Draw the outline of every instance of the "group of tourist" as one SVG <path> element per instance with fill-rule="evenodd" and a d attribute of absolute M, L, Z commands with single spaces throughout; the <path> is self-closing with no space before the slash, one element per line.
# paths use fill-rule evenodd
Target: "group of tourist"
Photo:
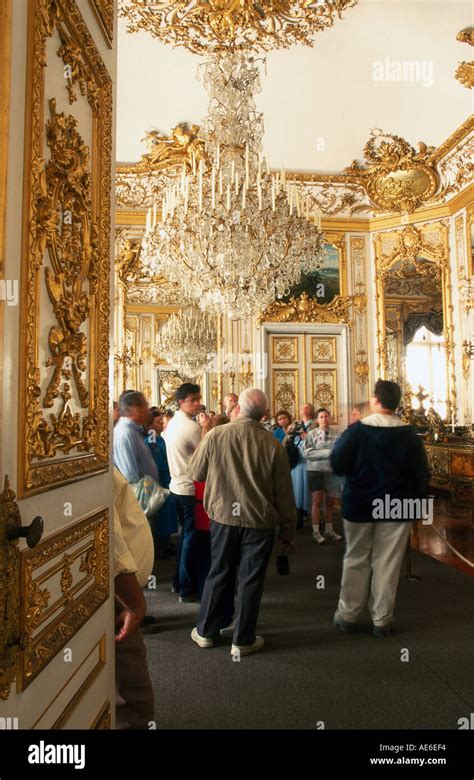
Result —
<path fill-rule="evenodd" d="M 265 394 L 256 388 L 225 396 L 223 415 L 208 414 L 202 406 L 199 385 L 185 382 L 176 392 L 177 411 L 167 417 L 156 407 L 150 409 L 143 394 L 127 390 L 119 399 L 114 435 L 115 478 L 122 494 L 124 478 L 132 489 L 144 479 L 170 490 L 158 512 L 148 517 L 158 550 L 170 550 L 170 537 L 181 528 L 176 551 L 176 571 L 171 587 L 181 603 L 200 601 L 199 615 L 191 637 L 200 648 L 211 648 L 224 636 L 232 637 L 231 653 L 240 657 L 262 649 L 265 640 L 256 634 L 257 618 L 276 528 L 283 553 L 292 549 L 296 525 L 302 526 L 305 514 L 311 512 L 314 542 L 343 539 L 333 528 L 333 501 L 342 494 L 342 511 L 346 546 L 340 596 L 333 623 L 343 631 L 353 631 L 370 592 L 369 608 L 377 637 L 391 634 L 397 581 L 410 526 L 406 521 L 375 522 L 371 501 L 377 496 L 425 496 L 429 474 L 422 444 L 412 428 L 395 415 L 400 399 L 400 388 L 393 382 L 378 381 L 371 402 L 372 414 L 359 421 L 360 410 L 353 410 L 351 425 L 339 436 L 331 427 L 329 411 L 306 403 L 300 408 L 300 420 L 294 423 L 286 410 L 279 410 L 272 422 Z M 126 629 L 127 592 L 123 580 L 125 575 L 134 578 L 130 582 L 130 611 L 135 610 L 133 652 L 143 663 L 144 653 L 143 639 L 136 639 L 146 610 L 137 593 L 143 580 L 139 564 L 131 549 L 116 561 L 116 575 L 121 577 L 118 613 L 118 653 L 124 655 L 129 636 Z M 144 723 L 143 712 L 133 702 L 144 700 L 149 711 L 149 692 L 141 663 L 135 695 L 117 678 L 117 687 L 123 699 L 129 698 L 129 724 Z M 121 506 L 116 506 L 116 524 L 128 525 Z M 143 558 L 144 530 L 136 556 Z M 130 674 L 130 663 L 116 667 Z M 324 503 L 324 527 L 321 511 Z"/>

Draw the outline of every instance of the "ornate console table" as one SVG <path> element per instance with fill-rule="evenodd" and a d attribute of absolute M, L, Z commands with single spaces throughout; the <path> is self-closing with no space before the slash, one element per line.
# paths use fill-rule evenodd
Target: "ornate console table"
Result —
<path fill-rule="evenodd" d="M 434 441 L 424 438 L 424 444 L 432 473 L 431 486 L 447 490 L 451 493 L 452 501 L 459 505 L 474 506 L 474 440 L 468 437 L 464 438 L 453 435 L 441 441 Z"/>

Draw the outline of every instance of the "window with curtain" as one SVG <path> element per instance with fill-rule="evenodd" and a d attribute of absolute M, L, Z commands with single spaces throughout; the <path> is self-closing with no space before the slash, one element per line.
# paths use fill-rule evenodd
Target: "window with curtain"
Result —
<path fill-rule="evenodd" d="M 414 334 L 413 338 L 406 347 L 406 377 L 414 392 L 418 392 L 418 387 L 420 384 L 429 395 L 424 408 L 428 408 L 428 402 L 432 402 L 433 407 L 444 419 L 446 415 L 447 383 L 447 372 L 446 353 L 444 341 L 444 335 L 437 335 L 431 331 L 423 324 Z M 413 402 L 413 408 L 419 408 L 419 402 L 414 397 Z"/>

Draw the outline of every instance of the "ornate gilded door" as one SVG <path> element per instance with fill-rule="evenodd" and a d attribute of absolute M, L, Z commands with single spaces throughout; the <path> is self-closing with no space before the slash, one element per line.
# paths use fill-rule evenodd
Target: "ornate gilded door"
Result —
<path fill-rule="evenodd" d="M 114 626 L 111 590 L 110 550 L 112 487 L 109 447 L 109 315 L 110 301 L 113 90 L 116 68 L 114 0 L 4 0 L 0 13 L 0 76 L 1 156 L 0 201 L 0 290 L 8 292 L 0 302 L 2 416 L 0 467 L 0 728 L 109 728 L 114 694 Z"/>
<path fill-rule="evenodd" d="M 269 394 L 273 414 L 281 408 L 288 410 L 293 418 L 298 412 L 299 406 L 305 402 L 311 402 L 316 408 L 325 406 L 331 413 L 332 424 L 344 425 L 343 412 L 343 398 L 341 381 L 345 375 L 345 368 L 342 356 L 342 335 L 337 332 L 330 332 L 326 329 L 319 332 L 316 325 L 306 332 L 281 331 L 268 334 Z"/>

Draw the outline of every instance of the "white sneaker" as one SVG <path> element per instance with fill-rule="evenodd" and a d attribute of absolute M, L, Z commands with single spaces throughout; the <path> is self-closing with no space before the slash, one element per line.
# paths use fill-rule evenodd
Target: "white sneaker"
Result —
<path fill-rule="evenodd" d="M 332 530 L 328 530 L 325 534 L 326 538 L 334 541 L 338 541 L 342 540 L 342 536 L 341 536 Z"/>
<path fill-rule="evenodd" d="M 325 542 L 326 540 L 324 536 L 318 531 L 313 531 L 312 537 L 314 543 L 321 544 Z"/>
<path fill-rule="evenodd" d="M 198 633 L 197 628 L 194 628 L 191 633 L 191 637 L 198 646 L 202 648 L 210 648 L 214 646 L 214 640 L 211 638 L 207 638 L 201 637 Z"/>
<path fill-rule="evenodd" d="M 255 652 L 263 648 L 264 644 L 264 639 L 260 636 L 256 636 L 255 642 L 250 645 L 240 645 L 242 646 L 232 644 L 231 650 L 231 654 L 234 658 L 236 656 L 238 657 L 250 654 Z"/>

